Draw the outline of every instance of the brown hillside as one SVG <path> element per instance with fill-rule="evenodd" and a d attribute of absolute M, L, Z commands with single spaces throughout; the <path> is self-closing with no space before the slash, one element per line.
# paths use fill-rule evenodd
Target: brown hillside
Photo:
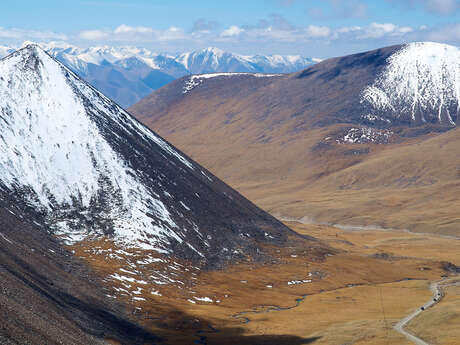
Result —
<path fill-rule="evenodd" d="M 460 219 L 457 215 L 459 182 L 458 177 L 459 133 L 456 129 L 445 133 L 437 134 L 448 129 L 445 125 L 395 122 L 390 125 L 369 124 L 360 117 L 359 98 L 361 90 L 372 81 L 384 66 L 387 58 L 400 47 L 395 46 L 351 56 L 327 60 L 297 74 L 262 78 L 249 75 L 222 76 L 203 80 L 201 84 L 184 93 L 184 89 L 189 77 L 174 82 L 159 90 L 132 107 L 130 111 L 150 127 L 265 209 L 278 216 L 312 219 L 316 222 L 407 228 L 415 231 L 459 234 Z M 344 143 L 343 139 L 353 127 L 359 131 L 357 143 Z M 368 137 L 361 138 L 361 131 L 369 129 Z"/>

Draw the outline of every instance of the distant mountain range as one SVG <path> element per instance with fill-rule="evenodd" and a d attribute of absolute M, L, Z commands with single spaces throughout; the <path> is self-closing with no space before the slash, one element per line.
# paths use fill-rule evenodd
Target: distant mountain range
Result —
<path fill-rule="evenodd" d="M 301 70 L 319 61 L 318 59 L 299 56 L 263 55 L 246 56 L 223 51 L 217 48 L 208 48 L 196 51 L 176 54 L 158 53 L 145 49 L 130 47 L 121 47 L 101 46 L 86 48 L 81 48 L 71 45 L 56 43 L 39 44 L 52 55 L 92 85 L 125 108 L 135 103 L 155 90 L 178 78 L 192 74 L 224 72 L 273 73 L 288 73 Z M 14 52 L 17 47 L 0 46 L 0 58 Z"/>

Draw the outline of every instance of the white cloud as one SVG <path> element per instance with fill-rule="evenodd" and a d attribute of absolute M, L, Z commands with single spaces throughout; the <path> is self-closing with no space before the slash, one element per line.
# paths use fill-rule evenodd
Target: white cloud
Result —
<path fill-rule="evenodd" d="M 315 38 L 325 38 L 331 35 L 331 30 L 329 27 L 325 26 L 320 26 L 310 25 L 306 27 L 306 32 L 308 36 L 308 37 Z"/>
<path fill-rule="evenodd" d="M 365 50 L 400 43 L 429 40 L 457 45 L 460 43 L 460 24 L 454 24 L 434 27 L 425 25 L 412 26 L 401 26 L 394 23 L 382 23 L 374 22 L 367 25 L 354 25 L 339 27 L 312 25 L 294 25 L 282 17 L 274 15 L 264 20 L 262 20 L 251 26 L 244 26 L 232 25 L 222 30 L 201 30 L 195 31 L 173 26 L 163 30 L 159 30 L 145 26 L 131 26 L 123 24 L 113 28 L 107 28 L 87 30 L 68 35 L 50 32 L 30 31 L 19 29 L 7 29 L 0 27 L 0 36 L 4 42 L 11 41 L 21 42 L 25 40 L 41 41 L 43 42 L 55 40 L 87 45 L 93 43 L 130 44 L 147 47 L 155 47 L 171 51 L 183 50 L 187 47 L 199 48 L 206 46 L 230 47 L 236 50 L 265 51 L 297 53 L 309 49 L 314 53 L 307 53 L 313 56 L 317 47 L 328 47 L 326 51 L 337 51 L 337 53 L 354 51 L 353 49 Z M 200 29 L 206 29 L 207 25 L 195 26 Z"/>
<path fill-rule="evenodd" d="M 6 28 L 0 27 L 0 38 L 10 39 L 35 40 L 66 40 L 68 39 L 67 35 L 61 33 L 57 33 L 49 31 L 42 31 L 28 30 L 16 28 Z"/>
<path fill-rule="evenodd" d="M 363 29 L 359 26 L 353 26 L 349 27 L 342 27 L 336 30 L 338 34 L 354 32 L 362 30 Z"/>
<path fill-rule="evenodd" d="M 411 27 L 405 26 L 401 27 L 399 27 L 399 32 L 400 34 L 404 34 L 409 33 L 414 31 L 415 30 Z"/>
<path fill-rule="evenodd" d="M 145 27 L 141 26 L 133 27 L 123 24 L 119 26 L 114 30 L 114 34 L 123 34 L 130 33 L 128 34 L 137 33 L 143 34 L 148 33 L 152 33 L 153 31 L 153 29 L 149 27 Z"/>
<path fill-rule="evenodd" d="M 232 37 L 237 36 L 244 32 L 245 30 L 235 25 L 233 25 L 228 28 L 221 33 L 221 37 Z"/>
<path fill-rule="evenodd" d="M 138 26 L 135 27 L 122 24 L 115 29 L 95 30 L 91 30 L 83 31 L 78 34 L 78 37 L 84 40 L 93 41 L 128 42 L 126 41 L 145 42 L 170 41 L 182 39 L 187 39 L 184 29 L 172 26 L 165 30 L 156 30 L 150 27 Z"/>
<path fill-rule="evenodd" d="M 88 30 L 80 32 L 78 36 L 82 39 L 91 41 L 95 41 L 105 39 L 108 37 L 109 37 L 109 33 L 105 31 L 101 30 Z"/>
<path fill-rule="evenodd" d="M 190 37 L 186 35 L 184 29 L 177 27 L 172 26 L 166 30 L 162 31 L 156 31 L 155 34 L 155 38 L 160 41 L 167 41 L 178 40 L 187 39 Z"/>
<path fill-rule="evenodd" d="M 361 30 L 362 32 L 357 35 L 357 39 L 380 38 L 387 36 L 400 36 L 411 32 L 414 30 L 410 27 L 406 26 L 399 26 L 392 23 L 377 23 L 373 22 L 369 26 L 365 27 Z"/>

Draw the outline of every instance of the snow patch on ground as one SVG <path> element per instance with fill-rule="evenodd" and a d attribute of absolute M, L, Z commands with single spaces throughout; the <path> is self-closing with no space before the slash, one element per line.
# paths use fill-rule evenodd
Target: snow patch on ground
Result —
<path fill-rule="evenodd" d="M 391 124 L 391 120 L 388 119 L 377 115 L 371 114 L 364 114 L 366 115 L 362 115 L 361 118 L 370 122 L 374 124 L 379 122 L 384 123 Z"/>
<path fill-rule="evenodd" d="M 8 239 L 4 234 L 0 232 L 0 237 L 4 239 L 6 241 L 11 244 L 13 244 L 13 242 Z"/>
<path fill-rule="evenodd" d="M 393 134 L 393 132 L 389 130 L 381 130 L 369 127 L 361 127 L 357 128 L 352 128 L 347 131 L 343 137 L 336 139 L 336 142 L 342 144 L 359 144 L 368 143 L 385 144 L 389 142 Z"/>
<path fill-rule="evenodd" d="M 214 301 L 211 298 L 207 297 L 194 297 L 195 300 L 202 302 L 208 303 L 212 303 Z"/>
<path fill-rule="evenodd" d="M 310 283 L 313 281 L 310 279 L 305 279 L 303 280 L 294 280 L 287 282 L 287 285 L 294 285 L 301 284 Z"/>

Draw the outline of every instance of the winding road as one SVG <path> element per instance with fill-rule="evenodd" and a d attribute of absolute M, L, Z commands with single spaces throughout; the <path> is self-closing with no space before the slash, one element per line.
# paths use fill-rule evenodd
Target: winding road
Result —
<path fill-rule="evenodd" d="M 405 326 L 412 320 L 420 314 L 437 303 L 443 298 L 443 294 L 440 288 L 440 284 L 445 280 L 440 280 L 442 281 L 437 281 L 430 284 L 430 289 L 432 292 L 432 298 L 428 302 L 423 305 L 423 310 L 421 307 L 398 322 L 394 327 L 395 330 L 400 333 L 413 342 L 417 345 L 430 345 L 430 344 L 421 339 L 405 330 Z"/>
<path fill-rule="evenodd" d="M 405 328 L 409 322 L 429 308 L 440 302 L 444 296 L 441 286 L 448 286 L 454 284 L 445 284 L 452 279 L 458 280 L 458 278 L 445 278 L 441 280 L 430 283 L 430 289 L 432 292 L 432 298 L 426 303 L 421 307 L 401 320 L 393 327 L 396 331 L 400 333 L 417 345 L 431 345 L 425 341 L 413 334 L 407 331 Z"/>
<path fill-rule="evenodd" d="M 460 287 L 460 281 L 456 278 L 443 278 L 442 280 L 433 282 L 429 285 L 432 292 L 432 298 L 421 307 L 404 318 L 399 321 L 398 323 L 393 326 L 394 330 L 395 330 L 417 345 L 432 345 L 406 330 L 405 328 L 409 322 L 429 308 L 440 302 L 444 296 L 441 286 L 445 287 L 455 285 Z M 278 215 L 277 218 L 282 221 L 288 221 L 297 222 L 303 224 L 316 224 L 327 225 L 338 228 L 345 231 L 399 231 L 422 235 L 432 235 L 434 234 L 414 233 L 405 229 L 403 230 L 384 228 L 372 226 L 346 225 L 314 222 L 312 218 L 305 216 L 299 219 Z M 459 237 L 442 235 L 436 235 L 445 238 L 459 239 Z M 452 280 L 456 281 L 454 283 L 450 284 L 447 283 Z"/>
<path fill-rule="evenodd" d="M 432 345 L 406 330 L 405 327 L 416 317 L 428 309 L 441 301 L 444 296 L 442 289 L 444 287 L 455 285 L 460 285 L 459 277 L 451 277 L 449 278 L 443 278 L 442 280 L 433 282 L 429 285 L 432 292 L 432 297 L 424 305 L 401 320 L 393 326 L 395 330 L 417 345 Z M 258 306 L 249 311 L 245 311 L 234 314 L 232 317 L 239 320 L 243 323 L 250 323 L 250 319 L 245 314 L 257 314 L 278 311 L 282 311 L 292 309 L 298 307 L 306 299 L 307 295 L 303 295 L 295 300 L 295 305 L 284 307 L 269 305 Z M 211 327 L 210 331 L 199 330 L 195 335 L 199 338 L 193 343 L 203 345 L 207 345 L 207 337 L 204 333 L 215 333 L 220 331 Z M 448 284 L 451 280 L 455 280 L 452 284 Z"/>

